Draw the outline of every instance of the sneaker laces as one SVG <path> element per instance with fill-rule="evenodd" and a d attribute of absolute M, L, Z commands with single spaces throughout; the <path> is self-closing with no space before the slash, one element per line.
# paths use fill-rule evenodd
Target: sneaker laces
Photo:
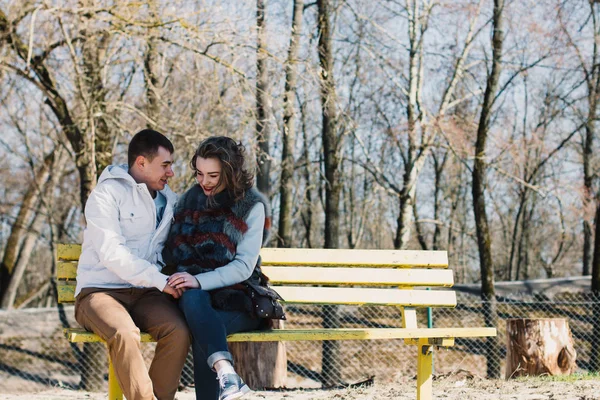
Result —
<path fill-rule="evenodd" d="M 229 383 L 231 383 L 230 376 L 231 374 L 230 374 L 227 373 L 223 374 L 219 377 L 218 375 L 217 379 L 219 380 L 219 384 L 221 388 L 225 388 L 225 386 Z"/>

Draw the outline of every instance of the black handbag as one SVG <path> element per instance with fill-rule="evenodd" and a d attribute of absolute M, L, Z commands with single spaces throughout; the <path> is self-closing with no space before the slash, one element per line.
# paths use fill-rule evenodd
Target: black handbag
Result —
<path fill-rule="evenodd" d="M 264 286 L 253 283 L 246 282 L 246 288 L 251 299 L 255 317 L 263 319 L 270 319 L 287 320 L 282 305 L 278 302 L 284 300 L 275 290 L 268 286 Z"/>

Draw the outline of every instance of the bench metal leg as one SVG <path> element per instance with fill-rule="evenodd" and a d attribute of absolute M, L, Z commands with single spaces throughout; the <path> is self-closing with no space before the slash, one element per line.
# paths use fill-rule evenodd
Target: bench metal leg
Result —
<path fill-rule="evenodd" d="M 109 356 L 109 363 L 108 386 L 108 400 L 123 400 L 123 394 L 121 389 L 118 383 L 114 369 L 112 361 Z"/>
<path fill-rule="evenodd" d="M 427 339 L 420 339 L 417 347 L 418 351 L 417 380 L 417 400 L 432 400 L 432 371 L 433 367 L 432 346 L 428 344 Z"/>

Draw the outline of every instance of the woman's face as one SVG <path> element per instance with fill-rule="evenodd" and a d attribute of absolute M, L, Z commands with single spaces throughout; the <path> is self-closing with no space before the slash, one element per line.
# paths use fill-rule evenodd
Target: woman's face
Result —
<path fill-rule="evenodd" d="M 196 162 L 196 180 L 207 196 L 213 196 L 224 189 L 223 185 L 219 185 L 222 171 L 221 162 L 216 158 L 205 158 L 197 157 Z"/>

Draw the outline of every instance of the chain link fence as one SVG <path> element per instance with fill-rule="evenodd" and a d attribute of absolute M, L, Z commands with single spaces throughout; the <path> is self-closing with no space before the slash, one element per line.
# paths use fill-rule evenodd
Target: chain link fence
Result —
<path fill-rule="evenodd" d="M 0 393 L 33 392 L 54 387 L 61 387 L 91 391 L 107 391 L 106 351 L 103 344 L 69 344 L 62 334 L 63 325 L 77 326 L 74 320 L 72 306 L 63 310 L 55 308 L 0 311 Z M 371 379 L 386 383 L 402 379 L 412 379 L 416 374 L 416 347 L 405 345 L 403 340 L 371 340 L 367 341 L 311 342 L 287 342 L 288 375 L 287 387 L 319 387 L 334 382 L 353 383 Z M 600 338 L 593 334 L 593 311 L 600 308 L 600 299 L 591 299 L 582 295 L 573 295 L 552 300 L 530 297 L 497 300 L 497 317 L 498 339 L 497 354 L 490 354 L 499 362 L 503 378 L 506 352 L 506 318 L 564 318 L 568 320 L 573 336 L 577 353 L 577 365 L 580 372 L 591 371 L 590 358 L 592 350 L 600 346 Z M 401 310 L 395 307 L 355 306 L 322 307 L 288 305 L 286 328 L 305 328 L 329 325 L 351 328 L 380 327 L 402 327 Z M 455 346 L 434 351 L 434 373 L 438 375 L 466 371 L 483 377 L 487 376 L 490 338 L 457 339 Z M 433 309 L 429 319 L 426 308 L 418 311 L 419 326 L 450 327 L 484 327 L 484 310 L 488 309 L 477 296 L 458 293 L 458 306 L 454 309 Z M 193 385 L 193 375 L 190 361 L 183 371 L 181 382 L 182 386 Z M 141 344 L 148 364 L 153 354 L 154 344 Z"/>

